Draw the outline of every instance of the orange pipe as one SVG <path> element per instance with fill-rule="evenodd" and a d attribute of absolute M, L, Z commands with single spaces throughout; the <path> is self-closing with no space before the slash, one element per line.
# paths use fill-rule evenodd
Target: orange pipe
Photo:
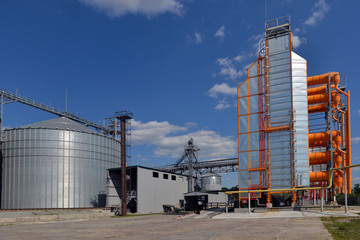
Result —
<path fill-rule="evenodd" d="M 339 92 L 345 95 L 346 96 L 348 96 L 348 93 L 345 92 L 338 88 L 338 85 L 340 81 L 340 77 L 339 74 L 334 75 L 334 78 L 332 79 L 335 84 L 335 89 Z"/>
<path fill-rule="evenodd" d="M 340 122 L 335 116 L 333 113 L 332 118 L 333 120 L 339 122 Z"/>
<path fill-rule="evenodd" d="M 308 105 L 323 103 L 328 103 L 329 101 L 329 94 L 327 93 L 323 93 L 321 94 L 311 95 L 307 97 L 308 101 Z M 332 90 L 332 102 L 336 100 L 337 100 L 337 95 L 338 95 L 340 94 Z M 337 102 L 340 102 L 340 96 L 339 97 L 339 101 Z M 336 107 L 338 105 L 337 103 Z"/>
<path fill-rule="evenodd" d="M 315 133 L 311 133 L 307 136 L 309 136 L 309 143 L 312 142 L 326 141 L 330 141 L 330 131 L 325 132 Z M 332 136 L 333 138 L 340 134 L 340 132 L 335 130 L 332 131 Z"/>
<path fill-rule="evenodd" d="M 350 91 L 348 91 L 347 94 L 347 102 L 348 104 L 346 113 L 345 118 L 346 116 L 346 127 L 345 125 L 346 131 L 346 166 L 350 166 L 351 164 L 351 133 L 350 114 Z M 347 184 L 348 192 L 351 193 L 351 170 L 346 170 Z"/>
<path fill-rule="evenodd" d="M 326 164 L 331 160 L 331 152 L 329 151 L 325 151 L 327 152 L 319 152 L 309 153 L 309 165 L 313 165 Z"/>
<path fill-rule="evenodd" d="M 313 142 L 309 142 L 309 148 L 320 147 L 327 147 L 329 146 L 329 142 L 327 141 L 317 141 Z M 334 142 L 333 143 L 334 145 Z"/>
<path fill-rule="evenodd" d="M 312 105 L 308 106 L 308 112 L 309 114 L 312 113 L 325 112 L 327 109 L 327 104 L 325 103 L 320 104 Z"/>
<path fill-rule="evenodd" d="M 325 94 L 320 94 L 312 95 L 307 97 L 308 101 L 308 105 L 323 103 L 325 103 L 329 102 L 329 97 L 328 93 L 323 93 Z"/>
<path fill-rule="evenodd" d="M 341 134 L 343 137 L 342 142 L 342 146 L 346 146 L 345 143 L 345 136 L 344 138 L 345 134 L 345 120 L 344 119 L 346 116 L 347 115 L 343 116 L 342 120 L 341 129 Z"/>
<path fill-rule="evenodd" d="M 327 84 L 323 84 L 325 85 L 322 85 L 318 87 L 308 88 L 307 90 L 308 96 L 313 95 L 326 93 L 327 91 Z M 335 85 L 331 85 L 331 88 L 335 88 Z"/>
<path fill-rule="evenodd" d="M 329 73 L 325 73 L 327 74 L 316 75 L 318 76 L 312 76 L 307 78 L 307 85 L 310 86 L 322 84 L 328 84 L 329 80 Z M 334 76 L 339 74 L 337 73 L 339 72 L 331 72 L 330 74 L 331 78 L 331 82 L 335 83 L 334 82 Z"/>
<path fill-rule="evenodd" d="M 329 172 L 325 171 L 327 172 L 310 172 L 309 177 L 310 175 L 310 182 L 327 182 L 329 179 Z"/>

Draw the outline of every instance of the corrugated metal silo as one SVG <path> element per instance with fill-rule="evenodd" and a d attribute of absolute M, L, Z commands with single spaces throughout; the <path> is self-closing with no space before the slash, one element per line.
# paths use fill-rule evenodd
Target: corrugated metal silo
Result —
<path fill-rule="evenodd" d="M 119 142 L 71 120 L 62 117 L 4 131 L 2 189 L 1 209 L 47 208 L 79 208 L 105 205 L 105 201 L 106 181 L 106 169 L 120 166 L 120 146 Z"/>

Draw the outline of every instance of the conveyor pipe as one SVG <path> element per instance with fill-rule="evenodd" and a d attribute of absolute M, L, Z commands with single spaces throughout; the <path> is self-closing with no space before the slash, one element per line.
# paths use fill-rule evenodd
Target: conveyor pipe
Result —
<path fill-rule="evenodd" d="M 327 84 L 329 80 L 329 73 L 325 73 L 325 74 L 318 75 L 316 76 L 312 76 L 307 78 L 307 86 L 311 86 L 323 84 Z M 334 83 L 334 77 L 339 74 L 337 73 L 339 72 L 331 72 L 330 74 L 331 82 Z"/>
<path fill-rule="evenodd" d="M 308 107 L 308 113 L 311 114 L 309 113 L 325 112 L 327 109 L 327 104 L 325 103 L 320 103 L 322 104 L 310 105 Z"/>
<path fill-rule="evenodd" d="M 309 165 L 313 165 L 326 164 L 330 161 L 331 161 L 331 152 L 329 151 L 325 151 L 327 152 L 319 152 L 309 153 Z"/>
<path fill-rule="evenodd" d="M 325 131 L 327 132 L 311 133 L 308 135 L 309 143 L 322 141 L 327 142 L 325 141 L 330 141 L 330 131 Z M 333 140 L 336 139 L 334 138 L 340 134 L 340 132 L 339 131 L 333 130 L 332 133 Z"/>
<path fill-rule="evenodd" d="M 322 94 L 327 93 L 327 84 L 323 84 L 325 85 L 322 85 L 318 87 L 308 88 L 307 91 L 308 96 L 319 94 Z M 332 90 L 334 87 L 335 89 L 335 85 L 331 85 Z"/>
<path fill-rule="evenodd" d="M 309 174 L 310 182 L 324 182 L 328 180 L 329 178 L 329 172 L 325 171 L 321 171 L 319 172 L 310 172 Z"/>

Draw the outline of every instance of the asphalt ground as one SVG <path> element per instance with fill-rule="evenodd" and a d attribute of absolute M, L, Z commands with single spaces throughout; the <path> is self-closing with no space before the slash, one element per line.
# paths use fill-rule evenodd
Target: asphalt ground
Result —
<path fill-rule="evenodd" d="M 214 211 L 204 211 L 199 215 L 193 214 L 181 216 L 182 215 L 154 215 L 123 217 L 108 217 L 103 219 L 81 220 L 59 221 L 47 223 L 32 223 L 17 225 L 4 225 L 0 227 L 0 240 L 25 239 L 119 239 L 125 240 L 150 239 L 168 240 L 179 239 L 224 239 L 222 240 L 231 239 L 332 239 L 331 236 L 323 226 L 322 222 L 318 216 L 293 216 L 295 211 L 291 211 L 287 216 L 283 213 L 271 213 L 266 215 L 266 217 L 249 217 L 253 214 L 242 213 L 224 214 Z M 280 217 L 275 217 L 277 214 L 284 214 Z"/>

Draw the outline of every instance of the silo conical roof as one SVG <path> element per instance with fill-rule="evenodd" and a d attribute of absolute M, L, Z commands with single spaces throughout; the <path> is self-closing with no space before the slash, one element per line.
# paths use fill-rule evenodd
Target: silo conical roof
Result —
<path fill-rule="evenodd" d="M 64 117 L 59 117 L 57 118 L 56 118 L 27 125 L 15 128 L 16 129 L 40 129 L 38 128 L 45 129 L 49 129 L 66 130 L 70 131 L 83 132 L 93 134 L 100 134 L 100 133 L 90 128 Z"/>

